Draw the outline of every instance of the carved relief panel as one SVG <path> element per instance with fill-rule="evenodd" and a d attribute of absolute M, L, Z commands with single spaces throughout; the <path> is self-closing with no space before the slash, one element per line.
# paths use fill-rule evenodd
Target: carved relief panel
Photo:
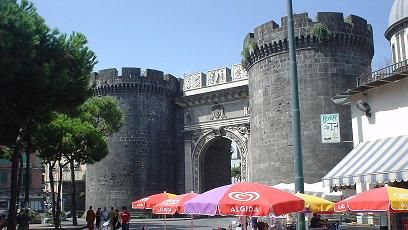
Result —
<path fill-rule="evenodd" d="M 208 71 L 207 78 L 207 86 L 210 86 L 225 83 L 231 79 L 231 70 L 227 68 L 218 68 L 220 69 L 210 70 Z"/>
<path fill-rule="evenodd" d="M 243 68 L 241 64 L 236 64 L 232 66 L 232 81 L 240 80 L 249 78 L 248 77 L 248 75 L 244 68 Z"/>
<path fill-rule="evenodd" d="M 196 89 L 204 87 L 206 84 L 205 80 L 206 76 L 204 73 L 198 72 L 200 73 L 195 73 L 187 75 L 185 75 L 184 80 L 184 89 L 185 91 L 188 90 Z"/>
<path fill-rule="evenodd" d="M 214 105 L 212 108 L 210 120 L 218 120 L 227 118 L 227 116 L 225 114 L 224 107 L 221 105 Z"/>

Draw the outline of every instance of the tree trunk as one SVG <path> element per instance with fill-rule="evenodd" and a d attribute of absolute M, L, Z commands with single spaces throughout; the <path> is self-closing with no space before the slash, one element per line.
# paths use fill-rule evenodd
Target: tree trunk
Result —
<path fill-rule="evenodd" d="M 54 226 L 56 230 L 57 229 L 60 227 L 60 223 L 62 207 L 62 198 L 61 200 L 62 192 L 62 178 L 63 166 L 60 161 L 59 163 L 59 176 L 57 198 L 57 208 L 56 212 L 57 220 L 59 221 L 57 221 Z"/>
<path fill-rule="evenodd" d="M 20 164 L 19 162 L 18 179 L 17 196 L 16 205 L 17 203 L 17 209 L 20 205 L 20 194 L 22 182 L 23 174 L 23 156 L 21 155 L 19 156 Z"/>
<path fill-rule="evenodd" d="M 53 223 L 55 224 L 57 220 L 56 215 L 56 206 L 55 193 L 54 184 L 53 170 L 54 168 L 53 163 L 49 163 L 49 176 L 51 192 L 52 206 L 52 213 Z"/>
<path fill-rule="evenodd" d="M 26 174 L 25 189 L 24 206 L 25 208 L 29 208 L 30 187 L 31 185 L 31 172 L 30 161 L 31 145 L 31 141 L 30 137 L 28 137 L 26 143 L 27 144 L 26 149 Z"/>
<path fill-rule="evenodd" d="M 70 165 L 71 179 L 72 185 L 71 202 L 71 211 L 72 221 L 74 226 L 78 225 L 77 220 L 77 215 L 76 198 L 76 184 L 75 171 L 74 162 L 75 161 L 71 160 Z"/>
<path fill-rule="evenodd" d="M 16 141 L 12 157 L 12 161 L 10 191 L 10 201 L 8 219 L 7 229 L 10 230 L 15 230 L 16 228 L 16 209 L 17 211 L 16 204 L 17 198 L 19 194 L 18 193 L 18 179 L 19 159 L 21 147 L 21 138 L 23 129 L 20 129 Z"/>

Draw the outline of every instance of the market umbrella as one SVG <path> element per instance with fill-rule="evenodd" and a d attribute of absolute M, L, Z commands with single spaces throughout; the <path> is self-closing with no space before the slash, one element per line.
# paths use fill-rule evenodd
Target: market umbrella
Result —
<path fill-rule="evenodd" d="M 254 183 L 244 183 L 239 183 L 227 185 L 213 189 L 195 197 L 184 204 L 185 213 L 189 214 L 208 215 L 213 216 L 217 214 L 223 215 L 244 216 L 266 216 L 272 213 L 276 215 L 280 215 L 293 212 L 298 212 L 304 210 L 304 200 L 292 194 L 272 187 Z"/>
<path fill-rule="evenodd" d="M 197 196 L 198 194 L 192 192 L 190 193 L 183 194 L 169 199 L 167 199 L 153 206 L 153 213 L 158 214 L 175 214 L 176 212 L 180 214 L 184 214 L 184 203 L 193 198 Z"/>
<path fill-rule="evenodd" d="M 304 211 L 309 212 L 315 213 L 326 214 L 334 213 L 334 203 L 325 199 L 318 197 L 301 193 L 296 193 L 295 195 L 304 200 L 305 204 L 305 208 Z"/>
<path fill-rule="evenodd" d="M 153 206 L 167 199 L 175 197 L 177 195 L 165 192 L 163 193 L 155 194 L 138 200 L 133 202 L 132 203 L 132 208 L 135 209 L 152 209 Z"/>
<path fill-rule="evenodd" d="M 388 186 L 378 188 L 363 192 L 355 195 L 344 200 L 340 201 L 335 204 L 335 212 L 346 212 L 350 211 L 355 212 L 374 212 L 378 211 L 387 212 L 388 216 L 388 228 L 391 229 L 390 222 L 390 213 L 408 212 L 408 189 L 399 188 Z"/>
<path fill-rule="evenodd" d="M 184 203 L 193 198 L 197 196 L 198 194 L 191 192 L 192 193 L 188 193 L 176 196 L 176 197 L 165 200 L 153 206 L 153 213 L 158 214 L 164 214 L 165 226 L 165 230 L 166 228 L 166 215 L 169 214 L 171 215 L 176 213 L 176 212 L 180 214 L 184 214 Z M 191 223 L 192 221 L 192 216 L 191 218 Z"/>

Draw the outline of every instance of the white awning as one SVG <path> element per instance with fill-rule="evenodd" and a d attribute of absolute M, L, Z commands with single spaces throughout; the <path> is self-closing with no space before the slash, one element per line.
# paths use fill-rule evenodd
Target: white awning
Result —
<path fill-rule="evenodd" d="M 328 173 L 323 178 L 324 186 L 331 186 L 352 185 L 356 183 L 384 183 L 396 181 L 408 181 L 408 136 L 398 136 L 389 138 L 363 142 L 356 147 Z"/>

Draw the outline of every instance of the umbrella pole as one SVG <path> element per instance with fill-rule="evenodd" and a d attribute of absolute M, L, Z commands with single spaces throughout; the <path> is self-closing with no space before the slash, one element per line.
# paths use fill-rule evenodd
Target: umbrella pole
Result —
<path fill-rule="evenodd" d="M 191 229 L 194 229 L 193 219 L 193 215 L 190 216 L 191 224 Z"/>
<path fill-rule="evenodd" d="M 388 230 L 391 230 L 391 219 L 390 210 L 388 210 L 387 213 L 388 226 Z"/>
<path fill-rule="evenodd" d="M 166 214 L 164 214 L 164 229 L 166 230 Z"/>

